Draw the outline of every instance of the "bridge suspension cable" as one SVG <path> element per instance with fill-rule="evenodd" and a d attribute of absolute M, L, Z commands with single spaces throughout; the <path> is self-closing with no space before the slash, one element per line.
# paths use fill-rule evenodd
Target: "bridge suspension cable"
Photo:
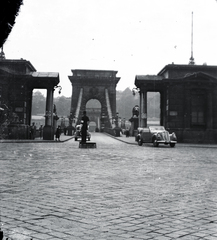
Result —
<path fill-rule="evenodd" d="M 106 102 L 107 106 L 108 113 L 110 122 L 111 126 L 112 124 L 112 113 L 110 103 L 108 91 L 108 89 L 105 89 Z"/>

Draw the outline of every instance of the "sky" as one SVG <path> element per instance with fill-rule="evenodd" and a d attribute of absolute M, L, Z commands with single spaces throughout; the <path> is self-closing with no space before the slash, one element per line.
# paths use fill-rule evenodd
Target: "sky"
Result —
<path fill-rule="evenodd" d="M 68 76 L 72 75 L 71 69 L 113 70 L 118 71 L 117 76 L 121 78 L 116 89 L 123 90 L 127 88 L 133 88 L 136 75 L 158 74 L 165 65 L 173 63 L 178 64 L 188 64 L 191 56 L 191 45 L 192 13 L 193 11 L 193 54 L 196 64 L 217 65 L 217 0 L 212 0 L 24 0 L 12 31 L 4 45 L 4 52 L 7 59 L 18 59 L 22 58 L 29 61 L 40 72 L 58 72 L 60 77 L 60 84 L 62 88 L 61 96 L 72 97 L 72 87 Z M 59 91 L 55 91 L 55 98 Z"/>

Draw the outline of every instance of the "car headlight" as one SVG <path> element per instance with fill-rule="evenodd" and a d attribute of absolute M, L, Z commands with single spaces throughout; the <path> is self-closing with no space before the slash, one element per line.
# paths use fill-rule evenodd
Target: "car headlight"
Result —
<path fill-rule="evenodd" d="M 160 133 L 158 133 L 157 136 L 157 140 L 161 140 L 162 137 Z"/>
<path fill-rule="evenodd" d="M 172 140 L 177 140 L 176 134 L 173 132 L 171 135 Z"/>

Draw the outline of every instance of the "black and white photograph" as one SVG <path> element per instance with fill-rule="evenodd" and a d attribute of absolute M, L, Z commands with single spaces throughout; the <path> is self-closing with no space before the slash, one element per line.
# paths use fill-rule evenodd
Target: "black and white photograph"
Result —
<path fill-rule="evenodd" d="M 217 240 L 217 0 L 16 0 L 1 0 L 0 5 L 0 240 L 180 240 Z"/>

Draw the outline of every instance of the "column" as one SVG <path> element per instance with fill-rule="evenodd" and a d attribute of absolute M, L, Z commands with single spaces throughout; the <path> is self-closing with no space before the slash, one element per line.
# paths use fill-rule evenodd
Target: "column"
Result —
<path fill-rule="evenodd" d="M 142 118 L 141 118 L 143 106 L 143 93 L 140 89 L 140 103 L 139 116 L 139 127 L 142 127 Z"/>
<path fill-rule="evenodd" d="M 164 94 L 165 96 L 164 91 L 163 91 L 161 92 L 160 93 L 160 124 L 161 126 L 165 126 L 165 112 L 164 105 L 165 107 L 164 98 Z"/>
<path fill-rule="evenodd" d="M 46 106 L 45 121 L 45 125 L 43 129 L 43 139 L 46 140 L 53 140 L 54 138 L 53 120 L 53 93 L 54 89 L 53 88 L 49 88 L 47 89 Z"/>
<path fill-rule="evenodd" d="M 145 92 L 141 92 L 140 95 L 140 127 L 144 128 L 147 127 L 147 91 L 143 91 Z"/>

